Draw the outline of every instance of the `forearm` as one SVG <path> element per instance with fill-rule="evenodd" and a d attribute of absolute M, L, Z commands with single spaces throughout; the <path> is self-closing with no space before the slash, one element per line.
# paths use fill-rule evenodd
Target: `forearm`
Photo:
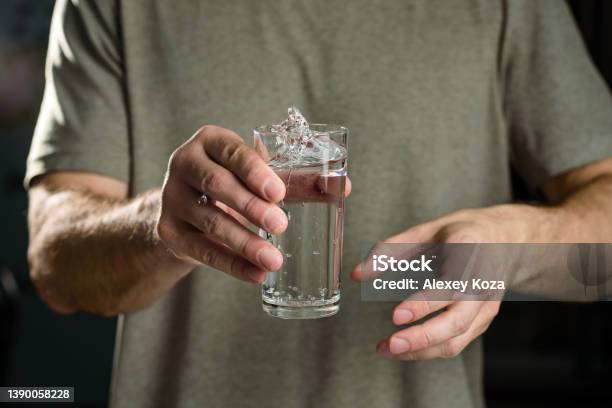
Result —
<path fill-rule="evenodd" d="M 557 205 L 546 207 L 525 206 L 523 213 L 529 213 L 529 239 L 524 242 L 557 243 L 612 243 L 612 175 L 607 174 L 595 178 L 568 193 Z M 568 267 L 569 252 L 574 246 L 551 247 L 549 256 L 527 260 L 523 256 L 522 265 L 530 265 L 530 268 L 523 268 L 514 278 L 513 290 L 561 300 L 576 301 L 590 301 L 600 299 L 603 291 L 609 295 L 609 289 L 593 285 L 592 269 L 565 273 Z M 592 284 L 586 285 L 587 280 Z"/>
<path fill-rule="evenodd" d="M 565 197 L 553 205 L 544 206 L 540 205 L 514 204 L 502 205 L 494 208 L 499 208 L 496 215 L 507 233 L 503 235 L 506 242 L 543 243 L 612 243 L 612 174 L 595 178 L 568 193 Z M 504 220 L 512 221 L 505 225 Z"/>
<path fill-rule="evenodd" d="M 155 233 L 155 227 L 160 201 L 160 193 L 157 189 L 131 200 L 115 200 L 93 195 L 84 191 L 71 190 L 56 192 L 42 186 L 34 188 L 32 192 L 29 220 L 31 234 L 29 256 L 32 279 L 42 296 L 52 308 L 61 312 L 85 311 L 98 314 L 111 315 L 139 309 L 148 305 L 194 267 L 174 258 L 160 242 Z"/>
<path fill-rule="evenodd" d="M 585 184 L 571 193 L 557 206 L 558 210 L 556 216 L 563 227 L 559 229 L 560 233 L 559 238 L 561 242 L 576 243 L 580 242 L 601 243 L 612 243 L 612 173 L 600 176 Z"/>

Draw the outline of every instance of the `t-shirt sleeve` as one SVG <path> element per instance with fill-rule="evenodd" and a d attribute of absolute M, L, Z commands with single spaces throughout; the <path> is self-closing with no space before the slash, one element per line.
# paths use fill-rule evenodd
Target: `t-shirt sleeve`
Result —
<path fill-rule="evenodd" d="M 27 188 L 36 176 L 55 171 L 83 171 L 101 174 L 127 182 L 129 174 L 129 154 L 128 131 L 124 85 L 124 76 L 116 4 L 113 0 L 83 0 L 79 1 L 57 0 L 53 14 L 45 72 L 46 80 L 44 95 L 27 162 L 27 169 L 24 183 Z"/>
<path fill-rule="evenodd" d="M 506 29 L 504 33 L 502 67 L 504 91 L 504 107 L 510 134 L 511 162 L 515 169 L 532 189 L 537 189 L 553 177 L 573 168 L 612 156 L 612 100 L 609 89 L 591 62 L 571 14 L 564 0 L 507 0 L 506 5 Z"/>

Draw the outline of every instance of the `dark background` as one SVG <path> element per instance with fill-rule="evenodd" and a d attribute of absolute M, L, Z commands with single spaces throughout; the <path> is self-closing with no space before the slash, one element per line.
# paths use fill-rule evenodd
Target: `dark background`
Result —
<path fill-rule="evenodd" d="M 2 230 L 0 252 L 0 385 L 40 386 L 44 385 L 75 386 L 78 406 L 101 407 L 107 404 L 115 326 L 115 320 L 83 315 L 64 317 L 51 313 L 37 296 L 29 283 L 26 256 L 27 241 L 26 218 L 27 197 L 22 185 L 26 157 L 43 87 L 43 64 L 53 0 L 1 0 L 0 6 L 0 213 Z M 485 336 L 485 382 L 489 407 L 507 407 L 612 406 L 612 351 L 612 303 L 582 304 L 507 302 L 502 305 L 501 313 Z M 570 3 L 593 59 L 609 84 L 612 80 L 612 2 L 608 0 L 577 0 Z M 515 183 L 517 198 L 529 199 L 519 179 Z"/>

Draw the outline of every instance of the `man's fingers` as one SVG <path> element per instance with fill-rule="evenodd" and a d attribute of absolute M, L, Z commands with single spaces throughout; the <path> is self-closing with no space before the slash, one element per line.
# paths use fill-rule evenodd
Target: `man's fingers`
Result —
<path fill-rule="evenodd" d="M 455 302 L 444 312 L 420 324 L 415 325 L 395 333 L 391 337 L 389 343 L 389 348 L 392 354 L 400 354 L 411 351 L 412 352 L 420 350 L 440 344 L 465 333 L 470 329 L 479 312 L 484 302 L 474 301 Z"/>
<path fill-rule="evenodd" d="M 411 351 L 399 354 L 395 354 L 390 351 L 390 347 L 389 340 L 381 341 L 377 346 L 377 352 L 385 357 L 405 361 L 423 360 L 441 358 L 449 358 L 456 357 L 476 336 L 472 335 L 472 333 L 466 333 L 451 339 L 444 343 L 416 351 Z"/>
<path fill-rule="evenodd" d="M 344 196 L 347 197 L 351 194 L 352 190 L 352 183 L 349 177 L 347 175 L 345 183 L 345 187 Z"/>
<path fill-rule="evenodd" d="M 238 255 L 242 256 L 252 263 L 267 271 L 277 271 L 283 263 L 283 256 L 273 245 L 250 231 L 224 211 L 215 205 L 198 205 L 194 197 L 181 213 L 183 219 L 201 231 L 207 239 L 220 243 L 228 247 Z"/>
<path fill-rule="evenodd" d="M 235 133 L 226 129 L 209 126 L 210 131 L 203 130 L 204 134 L 202 138 L 206 154 L 223 167 L 228 169 L 233 173 L 254 193 L 271 202 L 277 202 L 283 199 L 285 192 L 285 185 L 280 179 L 266 164 L 256 151 L 244 143 L 242 139 Z"/>
<path fill-rule="evenodd" d="M 250 231 L 215 203 L 204 205 L 197 203 L 198 193 L 188 186 L 179 183 L 167 186 L 165 194 L 169 195 L 168 200 L 173 203 L 176 215 L 183 221 L 188 223 L 203 233 L 207 239 L 219 243 L 235 252 L 235 256 L 241 256 L 253 264 L 265 270 L 272 271 L 278 270 L 282 264 L 283 260 L 282 254 L 272 245 L 265 240 Z"/>
<path fill-rule="evenodd" d="M 214 203 L 220 209 L 228 214 L 239 222 L 244 226 L 248 228 L 250 228 L 253 224 L 246 219 L 246 218 L 236 211 L 229 207 L 223 203 L 218 201 Z"/>
<path fill-rule="evenodd" d="M 265 276 L 266 271 L 254 265 L 224 246 L 206 238 L 203 233 L 184 221 L 178 221 L 174 223 L 167 222 L 163 224 L 166 227 L 159 231 L 160 236 L 165 243 L 173 243 L 169 248 L 178 258 L 190 261 L 195 264 L 205 264 L 230 275 L 242 280 L 253 283 L 261 283 Z"/>
<path fill-rule="evenodd" d="M 169 223 L 165 223 L 167 232 L 159 232 L 164 242 L 172 242 L 172 246 L 168 248 L 180 258 L 184 259 L 186 258 L 195 264 L 204 264 L 226 273 L 241 280 L 253 283 L 261 283 L 265 277 L 265 271 L 232 252 L 229 248 L 208 239 L 199 231 L 189 224 L 179 220 L 172 228 L 168 228 Z"/>
<path fill-rule="evenodd" d="M 244 216 L 251 222 L 271 233 L 276 234 L 282 233 L 286 229 L 288 221 L 284 212 L 277 206 L 261 198 L 246 188 L 230 171 L 211 160 L 204 159 L 204 151 L 201 158 L 194 157 L 189 159 L 189 165 L 182 169 L 182 173 L 194 190 L 205 192 L 208 196 L 225 204 Z M 167 188 L 174 188 L 170 184 Z"/>
<path fill-rule="evenodd" d="M 410 300 L 406 300 L 402 302 L 394 309 L 393 316 L 393 322 L 397 325 L 404 325 L 421 319 L 448 306 L 452 303 L 451 299 L 447 300 L 436 301 L 430 300 L 425 300 L 425 295 L 420 292 L 414 295 Z"/>
<path fill-rule="evenodd" d="M 458 336 L 451 338 L 444 342 L 434 346 L 414 351 L 410 351 L 396 355 L 390 352 L 388 340 L 385 340 L 386 344 L 379 343 L 378 350 L 386 350 L 385 356 L 406 361 L 431 359 L 436 358 L 452 358 L 458 355 L 473 341 L 487 330 L 494 316 L 496 315 L 499 308 L 499 302 L 490 301 L 492 302 L 483 302 L 486 304 L 481 308 L 482 312 L 477 315 L 470 328 L 464 333 Z"/>

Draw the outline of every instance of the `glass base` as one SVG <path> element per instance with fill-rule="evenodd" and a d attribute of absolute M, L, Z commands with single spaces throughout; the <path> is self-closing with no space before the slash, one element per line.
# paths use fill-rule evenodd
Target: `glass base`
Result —
<path fill-rule="evenodd" d="M 340 310 L 339 300 L 336 302 L 328 305 L 312 306 L 305 306 L 295 307 L 276 305 L 264 301 L 262 305 L 265 312 L 271 316 L 283 319 L 315 319 L 327 317 L 334 315 Z"/>

